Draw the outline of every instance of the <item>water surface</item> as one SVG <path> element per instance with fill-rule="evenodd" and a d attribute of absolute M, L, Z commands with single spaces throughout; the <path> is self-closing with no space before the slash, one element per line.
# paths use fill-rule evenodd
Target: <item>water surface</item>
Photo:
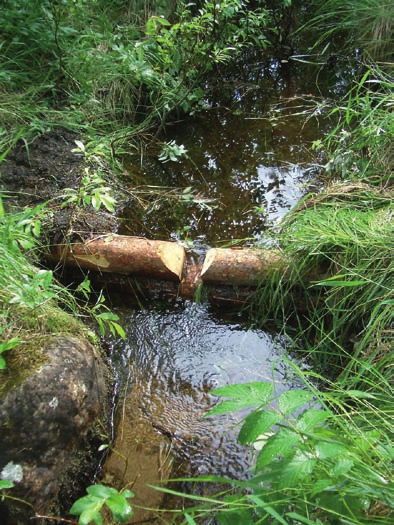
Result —
<path fill-rule="evenodd" d="M 194 116 L 167 127 L 161 139 L 181 145 L 187 150 L 187 155 L 166 163 L 159 162 L 160 146 L 131 153 L 124 180 L 130 191 L 141 190 L 145 183 L 153 187 L 156 195 L 138 194 L 125 205 L 120 233 L 183 242 L 201 258 L 209 247 L 222 245 L 242 239 L 244 244 L 256 244 L 307 192 L 315 191 L 320 184 L 318 161 L 312 149 L 313 141 L 324 137 L 324 123 L 309 118 L 312 94 L 316 95 L 315 74 L 305 67 L 274 59 L 266 60 L 256 55 L 214 82 L 204 110 Z M 140 309 L 120 308 L 118 312 L 127 334 L 126 341 L 115 340 L 112 355 L 112 362 L 118 378 L 118 393 L 114 450 L 105 462 L 102 479 L 119 487 L 133 487 L 139 507 L 170 507 L 177 504 L 146 488 L 146 484 L 171 477 L 211 474 L 239 477 L 247 475 L 252 452 L 236 442 L 241 417 L 246 413 L 205 418 L 206 413 L 219 400 L 211 393 L 215 387 L 253 381 L 270 381 L 278 395 L 287 389 L 302 387 L 293 372 L 288 356 L 290 341 L 281 335 L 254 328 L 239 315 L 213 309 L 207 304 L 175 303 L 162 306 L 152 304 Z M 140 509 L 134 519 L 155 523 L 152 515 Z"/>
<path fill-rule="evenodd" d="M 272 58 L 268 60 L 258 55 L 251 55 L 249 60 L 212 83 L 210 95 L 205 102 L 206 108 L 193 116 L 166 127 L 160 139 L 167 142 L 173 141 L 187 150 L 187 155 L 179 158 L 178 162 L 159 162 L 160 145 L 147 149 L 142 148 L 130 156 L 125 180 L 131 190 L 146 183 L 157 188 L 164 187 L 189 192 L 176 198 L 163 198 L 147 202 L 143 211 L 136 200 L 131 200 L 123 212 L 122 233 L 139 235 L 166 240 L 187 239 L 196 243 L 214 246 L 240 239 L 247 239 L 246 243 L 251 244 L 269 228 L 276 224 L 301 197 L 319 186 L 319 164 L 312 147 L 314 141 L 323 138 L 327 124 L 316 112 L 317 118 L 311 118 L 312 94 L 322 96 L 316 84 L 316 73 L 305 66 Z"/>

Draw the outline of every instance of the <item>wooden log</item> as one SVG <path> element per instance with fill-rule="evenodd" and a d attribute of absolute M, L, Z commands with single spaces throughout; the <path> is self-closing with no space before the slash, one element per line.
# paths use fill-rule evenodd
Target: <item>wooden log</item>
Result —
<path fill-rule="evenodd" d="M 67 246 L 57 246 L 52 249 L 51 254 L 52 261 L 60 262 L 67 265 L 109 273 L 129 274 L 170 281 L 181 281 L 185 258 L 185 249 L 180 245 L 172 242 L 156 241 L 141 238 L 109 234 L 100 236 L 88 241 Z"/>
<path fill-rule="evenodd" d="M 213 284 L 225 284 L 235 286 L 250 286 L 254 287 L 262 280 L 266 278 L 269 272 L 276 270 L 286 274 L 288 265 L 279 252 L 265 250 L 249 249 L 223 249 L 213 248 L 207 252 L 201 272 L 201 278 L 204 283 Z"/>

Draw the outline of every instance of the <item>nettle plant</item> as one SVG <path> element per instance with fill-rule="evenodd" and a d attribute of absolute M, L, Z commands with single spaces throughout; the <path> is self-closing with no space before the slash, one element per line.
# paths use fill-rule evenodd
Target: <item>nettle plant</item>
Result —
<path fill-rule="evenodd" d="M 72 204 L 78 207 L 92 206 L 97 213 L 102 205 L 103 206 L 111 213 L 115 212 L 116 201 L 112 194 L 113 191 L 111 187 L 105 185 L 105 180 L 100 176 L 99 171 L 92 173 L 89 167 L 86 167 L 80 181 L 79 187 L 77 189 L 71 188 L 66 188 L 64 196 L 67 199 L 63 202 L 62 207 Z M 77 147 L 71 151 L 81 154 L 81 153 L 87 157 L 85 146 L 81 141 L 75 140 Z M 97 160 L 97 157 L 93 155 L 93 160 Z"/>
<path fill-rule="evenodd" d="M 254 383 L 227 386 L 213 390 L 214 394 L 228 398 L 212 409 L 207 416 L 222 414 L 253 406 L 257 407 L 245 419 L 239 433 L 238 439 L 241 444 L 251 445 L 256 452 L 255 464 L 252 477 L 248 480 L 239 481 L 209 476 L 199 477 L 199 481 L 210 482 L 230 482 L 234 490 L 223 498 L 204 498 L 205 506 L 188 509 L 183 523 L 194 524 L 197 516 L 214 514 L 217 521 L 223 525 L 248 525 L 253 523 L 288 524 L 344 523 L 351 524 L 385 522 L 380 515 L 375 521 L 373 511 L 377 504 L 388 508 L 393 497 L 393 490 L 389 482 L 390 441 L 385 442 L 378 428 L 363 432 L 349 420 L 338 426 L 339 417 L 330 410 L 318 408 L 318 403 L 310 390 L 290 390 L 274 398 L 274 386 L 270 383 Z M 200 503 L 202 498 L 196 496 L 188 496 Z"/>
<path fill-rule="evenodd" d="M 113 488 L 101 485 L 93 485 L 87 488 L 88 494 L 76 501 L 70 510 L 70 514 L 79 516 L 78 525 L 87 525 L 93 521 L 96 525 L 102 525 L 103 519 L 100 513 L 101 509 L 107 507 L 112 513 L 114 520 L 118 523 L 122 523 L 128 521 L 133 514 L 133 509 L 127 500 L 135 495 L 131 491 L 126 489 L 120 492 Z"/>

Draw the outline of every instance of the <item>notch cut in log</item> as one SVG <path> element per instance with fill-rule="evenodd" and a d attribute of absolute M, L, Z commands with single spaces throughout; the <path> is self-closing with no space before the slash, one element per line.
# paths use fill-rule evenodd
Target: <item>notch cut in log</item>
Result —
<path fill-rule="evenodd" d="M 77 243 L 70 246 L 55 246 L 51 252 L 51 259 L 56 262 L 61 262 L 66 265 L 92 270 L 110 273 L 141 275 L 163 280 L 181 281 L 185 259 L 185 249 L 180 245 L 172 242 L 148 240 L 149 239 L 108 234 L 82 243 Z"/>

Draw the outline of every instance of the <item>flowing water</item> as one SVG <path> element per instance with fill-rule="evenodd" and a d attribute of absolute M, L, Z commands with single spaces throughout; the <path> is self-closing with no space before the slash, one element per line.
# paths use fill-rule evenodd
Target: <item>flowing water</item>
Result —
<path fill-rule="evenodd" d="M 218 398 L 209 392 L 216 387 L 252 381 L 267 381 L 275 384 L 275 395 L 287 389 L 303 387 L 293 373 L 286 356 L 289 340 L 283 336 L 248 327 L 246 322 L 236 313 L 219 315 L 209 304 L 189 303 L 176 306 L 153 306 L 140 310 L 118 309 L 123 325 L 128 327 L 126 341 L 116 340 L 112 350 L 112 363 L 118 374 L 119 393 L 115 421 L 116 433 L 113 448 L 117 451 L 108 456 L 101 478 L 107 483 L 133 486 L 136 506 L 163 508 L 162 493 L 146 488 L 146 484 L 154 484 L 169 478 L 210 474 L 238 478 L 245 475 L 252 459 L 250 451 L 236 443 L 240 419 L 248 412 L 212 417 L 205 417 L 209 409 L 217 403 Z M 145 519 L 154 524 L 152 512 L 137 509 L 133 524 Z M 164 506 L 174 507 L 176 500 Z"/>
<path fill-rule="evenodd" d="M 176 162 L 158 162 L 159 151 L 138 151 L 127 167 L 126 181 L 131 189 L 146 183 L 158 189 L 155 199 L 144 196 L 132 197 L 125 207 L 120 233 L 183 242 L 200 258 L 210 247 L 243 239 L 245 244 L 261 242 L 267 229 L 277 225 L 281 218 L 303 195 L 319 186 L 317 161 L 312 150 L 312 141 L 322 138 L 324 133 L 317 119 L 306 119 L 312 93 L 315 94 L 315 75 L 306 68 L 275 60 L 252 59 L 212 86 L 212 95 L 201 113 L 166 129 L 165 141 L 184 146 L 188 153 Z M 183 504 L 176 500 L 166 501 L 162 494 L 146 487 L 146 483 L 155 483 L 170 477 L 210 474 L 244 477 L 251 460 L 251 452 L 236 443 L 238 416 L 203 417 L 218 399 L 209 392 L 217 386 L 254 381 L 269 381 L 275 384 L 276 393 L 299 386 L 286 357 L 289 340 L 278 334 L 253 328 L 239 314 L 216 310 L 208 304 L 174 302 L 164 305 L 152 304 L 136 309 L 122 305 L 117 310 L 127 334 L 126 341 L 113 341 L 112 362 L 118 378 L 118 390 L 113 451 L 107 456 L 100 479 L 115 486 L 132 488 L 136 495 L 135 507 L 168 508 Z M 136 514 L 130 523 L 155 523 L 155 512 L 135 508 Z M 136 205 L 145 198 L 144 209 Z"/>

